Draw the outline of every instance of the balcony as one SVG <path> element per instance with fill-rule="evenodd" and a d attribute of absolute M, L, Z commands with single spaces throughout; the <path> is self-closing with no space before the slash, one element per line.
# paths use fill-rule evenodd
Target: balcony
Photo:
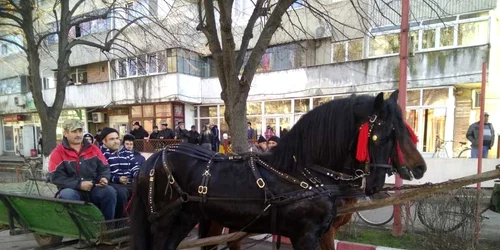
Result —
<path fill-rule="evenodd" d="M 161 102 L 168 101 L 179 101 L 191 103 L 199 103 L 201 98 L 200 83 L 201 78 L 182 74 L 160 74 L 156 75 L 113 80 L 110 82 L 105 82 L 90 84 L 74 85 L 66 87 L 66 99 L 64 104 L 64 108 L 75 108 L 98 107 L 106 106 L 112 102 L 117 105 L 141 103 Z M 55 89 L 44 90 L 44 98 L 49 105 L 53 103 L 55 95 Z"/>
<path fill-rule="evenodd" d="M 370 92 L 394 89 L 398 86 L 399 68 L 399 58 L 396 54 L 391 56 L 317 66 L 256 74 L 247 100 L 252 101 L 296 97 L 302 97 L 359 92 Z M 487 45 L 418 53 L 409 59 L 408 82 L 408 88 L 447 86 L 458 84 L 476 83 L 481 81 L 481 65 L 484 59 L 489 57 L 489 50 Z M 220 103 L 220 96 L 221 88 L 217 78 L 202 79 L 203 103 Z"/>

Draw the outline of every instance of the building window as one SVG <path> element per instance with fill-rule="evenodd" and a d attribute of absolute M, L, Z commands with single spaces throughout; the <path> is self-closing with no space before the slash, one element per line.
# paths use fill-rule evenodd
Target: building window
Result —
<path fill-rule="evenodd" d="M 462 46 L 466 46 L 487 43 L 488 41 L 488 21 L 480 21 L 482 22 L 464 23 L 458 25 L 458 40 L 457 45 Z"/>
<path fill-rule="evenodd" d="M 88 83 L 87 74 L 87 73 L 86 69 L 75 69 L 75 71 L 71 73 L 71 79 L 73 83 L 77 85 L 82 84 Z"/>
<path fill-rule="evenodd" d="M 333 62 L 342 62 L 347 61 L 358 60 L 362 59 L 363 55 L 363 39 L 354 39 L 356 40 L 351 40 L 347 42 L 333 43 Z"/>
<path fill-rule="evenodd" d="M 6 44 L 2 44 L 1 47 L 1 55 L 7 55 L 8 53 L 8 46 Z"/>
<path fill-rule="evenodd" d="M 156 73 L 160 70 L 159 69 L 157 62 L 157 55 L 155 54 L 151 54 L 153 55 L 148 55 L 148 72 L 151 73 Z"/>
<path fill-rule="evenodd" d="M 7 94 L 12 94 L 21 93 L 22 91 L 21 82 L 21 78 L 19 77 L 11 77 L 13 78 L 9 78 L 0 80 L 0 95 Z"/>
<path fill-rule="evenodd" d="M 428 30 L 423 30 L 422 39 L 422 47 L 423 49 L 427 49 L 434 48 L 435 46 L 436 33 L 436 29 L 432 29 Z"/>
<path fill-rule="evenodd" d="M 370 38 L 369 43 L 369 56 L 381 56 L 389 54 L 395 54 L 399 52 L 400 41 L 399 40 L 399 34 L 386 34 L 388 35 L 383 35 L 377 36 Z"/>
<path fill-rule="evenodd" d="M 129 58 L 128 61 L 128 76 L 136 76 L 137 74 L 137 58 Z"/>
<path fill-rule="evenodd" d="M 481 91 L 479 90 L 472 90 L 472 108 L 480 108 L 481 100 Z"/>

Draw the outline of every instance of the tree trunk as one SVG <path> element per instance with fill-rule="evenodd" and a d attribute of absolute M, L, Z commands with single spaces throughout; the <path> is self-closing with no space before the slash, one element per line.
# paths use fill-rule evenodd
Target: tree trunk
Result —
<path fill-rule="evenodd" d="M 235 83 L 228 83 L 227 86 L 229 87 L 223 90 L 222 98 L 226 106 L 224 115 L 225 119 L 228 124 L 229 128 L 229 132 L 231 136 L 231 142 L 232 152 L 239 153 L 245 152 L 249 150 L 246 128 L 247 128 L 246 105 L 246 100 L 248 96 L 248 91 L 245 86 L 240 85 L 239 81 L 236 76 Z"/>

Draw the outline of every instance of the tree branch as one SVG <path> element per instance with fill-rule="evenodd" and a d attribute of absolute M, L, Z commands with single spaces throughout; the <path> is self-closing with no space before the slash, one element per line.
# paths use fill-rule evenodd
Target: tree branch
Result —
<path fill-rule="evenodd" d="M 18 17 L 7 12 L 7 11 L 11 11 L 11 9 L 0 8 L 0 18 L 2 18 L 9 19 L 15 22 L 21 26 L 23 26 L 23 20 Z"/>
<path fill-rule="evenodd" d="M 204 26 L 200 22 L 201 29 L 205 35 L 208 41 L 209 48 L 214 58 L 214 62 L 217 73 L 219 77 L 222 89 L 225 89 L 227 83 L 224 72 L 224 62 L 223 62 L 221 45 L 218 36 L 216 26 L 213 1 L 204 1 L 205 12 L 206 20 L 206 25 Z M 201 8 L 201 4 L 202 0 L 199 0 L 199 8 Z M 201 13 L 200 9 L 198 13 Z"/>
<path fill-rule="evenodd" d="M 22 27 L 18 25 L 11 23 L 0 23 L 0 27 L 3 26 L 9 26 L 14 27 L 20 29 L 22 29 Z"/>
<path fill-rule="evenodd" d="M 79 0 L 74 6 L 69 13 L 68 16 L 71 18 L 77 10 L 82 3 L 86 1 L 84 0 Z"/>
<path fill-rule="evenodd" d="M 36 44 L 36 48 L 38 49 L 42 43 L 44 39 L 45 40 L 48 37 L 52 35 L 55 35 L 59 32 L 50 32 L 45 34 L 41 36 L 40 36 Z"/>
<path fill-rule="evenodd" d="M 266 0 L 257 0 L 256 4 L 255 2 L 255 7 L 251 16 L 250 17 L 244 32 L 241 43 L 239 52 L 238 53 L 236 61 L 236 72 L 240 72 L 242 66 L 244 61 L 245 56 L 248 50 L 248 46 L 250 41 L 253 37 L 253 30 L 256 22 L 261 14 L 262 10 L 263 10 L 262 7 L 265 1 Z"/>
<path fill-rule="evenodd" d="M 0 37 L 0 41 L 2 41 L 10 43 L 14 45 L 15 45 L 21 49 L 26 53 L 27 53 L 27 51 L 25 47 L 16 42 L 12 41 L 11 40 Z"/>
<path fill-rule="evenodd" d="M 265 25 L 257 42 L 252 51 L 247 63 L 244 68 L 242 79 L 241 83 L 246 84 L 249 86 L 252 81 L 256 71 L 258 65 L 264 53 L 270 42 L 273 35 L 278 27 L 281 23 L 281 18 L 282 16 L 292 4 L 295 0 L 283 0 L 279 1 L 269 18 Z"/>

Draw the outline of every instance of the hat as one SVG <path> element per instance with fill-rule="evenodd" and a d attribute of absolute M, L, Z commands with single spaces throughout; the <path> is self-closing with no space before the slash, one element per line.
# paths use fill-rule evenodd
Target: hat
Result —
<path fill-rule="evenodd" d="M 105 139 L 108 134 L 109 136 L 109 134 L 114 132 L 118 134 L 119 134 L 117 130 L 113 128 L 108 127 L 104 127 L 106 128 L 103 128 L 101 134 L 100 134 L 102 139 Z"/>
<path fill-rule="evenodd" d="M 125 136 L 124 134 L 123 141 L 133 141 L 135 140 L 135 136 L 134 136 L 130 134 L 126 134 Z"/>
<path fill-rule="evenodd" d="M 135 125 L 140 126 L 140 123 L 138 122 L 136 122 L 132 125 Z"/>
<path fill-rule="evenodd" d="M 71 119 L 69 120 L 64 121 L 62 126 L 64 131 L 74 131 L 78 129 L 83 129 L 82 121 L 74 119 Z"/>
<path fill-rule="evenodd" d="M 268 141 L 275 141 L 273 142 L 279 143 L 280 139 L 278 136 L 271 136 Z"/>
<path fill-rule="evenodd" d="M 169 125 L 165 122 L 161 123 L 162 126 L 167 126 Z"/>
<path fill-rule="evenodd" d="M 486 112 L 484 112 L 484 116 L 488 116 L 490 115 Z"/>
<path fill-rule="evenodd" d="M 259 144 L 263 142 L 267 142 L 265 138 L 261 135 L 258 140 L 258 142 Z"/>
<path fill-rule="evenodd" d="M 86 138 L 91 138 L 93 142 L 94 140 L 94 136 L 90 133 L 85 133 L 83 136 L 84 140 Z"/>
<path fill-rule="evenodd" d="M 193 125 L 192 124 L 191 129 L 196 128 L 196 127 L 197 126 Z"/>

